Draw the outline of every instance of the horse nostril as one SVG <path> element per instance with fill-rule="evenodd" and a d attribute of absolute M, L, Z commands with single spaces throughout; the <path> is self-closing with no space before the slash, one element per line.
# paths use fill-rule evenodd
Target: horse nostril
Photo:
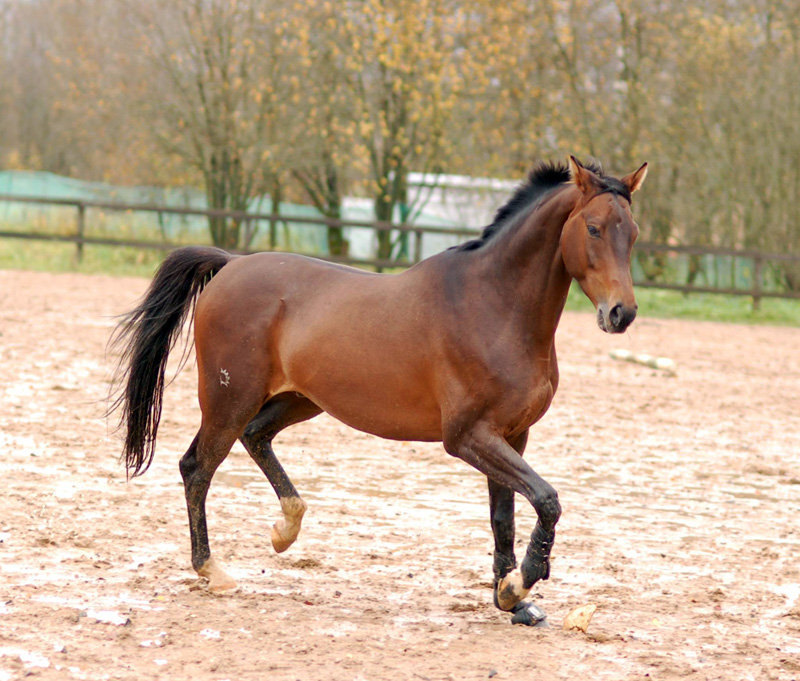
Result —
<path fill-rule="evenodd" d="M 613 327 L 618 328 L 622 324 L 624 316 L 623 308 L 621 304 L 616 304 L 611 310 L 609 314 L 609 319 Z"/>

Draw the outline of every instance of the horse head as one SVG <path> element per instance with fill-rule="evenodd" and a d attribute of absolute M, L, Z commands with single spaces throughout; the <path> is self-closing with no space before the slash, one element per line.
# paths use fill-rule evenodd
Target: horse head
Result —
<path fill-rule="evenodd" d="M 630 267 L 631 252 L 639 230 L 631 212 L 631 196 L 642 184 L 647 173 L 647 163 L 634 172 L 619 179 L 595 173 L 571 156 L 569 160 L 572 179 L 579 193 L 576 203 L 563 228 L 560 241 L 562 258 L 567 271 L 579 284 L 596 309 L 598 326 L 606 333 L 623 333 L 635 318 L 637 310 Z"/>

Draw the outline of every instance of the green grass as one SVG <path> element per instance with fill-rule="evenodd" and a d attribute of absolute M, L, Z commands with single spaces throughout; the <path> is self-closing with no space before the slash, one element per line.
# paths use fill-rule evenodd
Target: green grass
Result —
<path fill-rule="evenodd" d="M 759 310 L 753 311 L 751 297 L 701 293 L 685 294 L 681 292 L 638 288 L 636 294 L 640 315 L 645 317 L 693 319 L 693 320 L 792 326 L 800 326 L 800 300 L 762 298 Z M 566 309 L 576 311 L 593 311 L 593 305 L 574 282 L 568 298 Z"/>
<path fill-rule="evenodd" d="M 42 271 L 151 277 L 165 254 L 160 251 L 108 246 L 85 246 L 82 260 L 77 262 L 75 244 L 5 238 L 0 240 L 0 269 L 22 269 Z M 709 321 L 800 326 L 800 300 L 762 299 L 760 311 L 753 311 L 750 297 L 706 294 L 683 294 L 678 292 L 639 288 L 636 292 L 640 313 L 644 317 L 667 318 L 680 318 Z M 574 283 L 567 302 L 567 309 L 577 311 L 593 311 L 593 305 Z"/>
<path fill-rule="evenodd" d="M 0 240 L 0 269 L 20 269 L 55 272 L 74 272 L 90 274 L 110 274 L 120 276 L 136 276 L 151 277 L 166 253 L 160 251 L 108 246 L 85 246 L 79 263 L 77 256 L 77 249 L 74 244 L 59 242 L 46 242 L 5 238 Z"/>

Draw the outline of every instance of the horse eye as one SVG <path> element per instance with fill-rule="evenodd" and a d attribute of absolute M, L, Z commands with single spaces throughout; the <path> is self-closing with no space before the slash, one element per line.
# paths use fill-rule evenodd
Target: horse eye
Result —
<path fill-rule="evenodd" d="M 592 225 L 588 225 L 588 231 L 590 236 L 595 237 L 595 238 L 600 237 L 600 231 L 596 226 Z"/>

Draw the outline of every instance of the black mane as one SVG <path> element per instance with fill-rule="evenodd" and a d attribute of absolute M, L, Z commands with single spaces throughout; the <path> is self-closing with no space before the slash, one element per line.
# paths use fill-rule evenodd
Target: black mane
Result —
<path fill-rule="evenodd" d="M 571 173 L 567 163 L 539 162 L 532 169 L 526 181 L 517 188 L 511 198 L 496 212 L 493 222 L 484 229 L 479 237 L 452 248 L 465 251 L 478 249 L 493 238 L 501 229 L 524 210 L 529 209 L 546 194 L 571 180 Z M 597 175 L 603 186 L 603 191 L 618 194 L 630 201 L 631 197 L 628 188 L 616 178 L 604 175 L 600 164 L 589 163 L 584 166 Z"/>

